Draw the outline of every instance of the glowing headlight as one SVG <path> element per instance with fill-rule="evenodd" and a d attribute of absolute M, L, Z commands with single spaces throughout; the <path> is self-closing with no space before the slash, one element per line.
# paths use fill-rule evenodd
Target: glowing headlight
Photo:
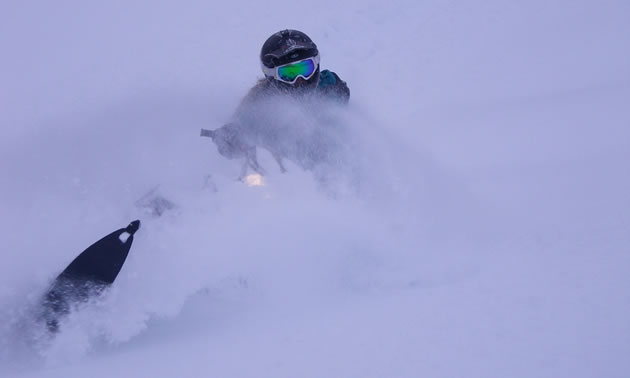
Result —
<path fill-rule="evenodd" d="M 258 186 L 263 186 L 265 185 L 263 176 L 257 173 L 252 173 L 244 177 L 244 182 L 247 186 L 251 187 Z"/>

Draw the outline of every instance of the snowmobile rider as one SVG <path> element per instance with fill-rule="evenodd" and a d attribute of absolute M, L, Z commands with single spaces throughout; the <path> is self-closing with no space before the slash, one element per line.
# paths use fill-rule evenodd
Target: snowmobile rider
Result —
<path fill-rule="evenodd" d="M 295 30 L 282 30 L 270 36 L 263 45 L 260 54 L 261 67 L 265 77 L 255 84 L 241 102 L 235 113 L 234 121 L 216 130 L 202 130 L 201 135 L 211 137 L 217 146 L 219 153 L 229 159 L 245 157 L 246 162 L 244 168 L 246 172 L 247 166 L 262 174 L 256 158 L 256 147 L 262 147 L 271 152 L 283 171 L 282 158 L 287 157 L 286 149 L 277 144 L 279 130 L 269 131 L 270 126 L 257 124 L 254 116 L 254 122 L 242 122 L 242 115 L 272 96 L 288 96 L 294 99 L 319 100 L 312 102 L 313 106 L 327 102 L 345 105 L 349 102 L 350 91 L 345 82 L 341 80 L 337 74 L 328 70 L 320 70 L 320 55 L 316 45 L 305 33 Z M 265 137 L 269 134 L 274 134 L 273 138 Z"/>

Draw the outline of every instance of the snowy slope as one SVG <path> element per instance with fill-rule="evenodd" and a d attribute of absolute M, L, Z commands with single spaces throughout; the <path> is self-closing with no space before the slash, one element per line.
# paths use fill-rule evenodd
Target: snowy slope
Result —
<path fill-rule="evenodd" d="M 136 376 L 307 377 L 625 377 L 629 369 L 630 335 L 630 169 L 630 52 L 630 6 L 626 1 L 486 2 L 482 4 L 434 0 L 319 2 L 310 15 L 311 3 L 288 5 L 274 0 L 261 3 L 157 2 L 133 1 L 96 4 L 78 1 L 0 4 L 0 83 L 0 123 L 4 134 L 0 141 L 2 260 L 0 267 L 0 377 Z M 351 105 L 346 113 L 329 115 L 344 125 L 361 188 L 348 187 L 344 169 L 324 191 L 310 174 L 290 165 L 288 174 L 280 174 L 267 154 L 261 157 L 269 172 L 265 188 L 250 188 L 237 181 L 239 163 L 222 159 L 207 139 L 198 138 L 199 129 L 221 126 L 260 73 L 256 55 L 268 34 L 286 27 L 306 31 L 320 47 L 323 67 L 336 71 L 352 88 Z M 137 217 L 144 221 L 126 265 L 108 296 L 73 313 L 61 334 L 51 341 L 29 328 L 28 313 L 53 277 L 86 245 Z M 178 208 L 154 219 L 134 203 L 155 187 Z"/>

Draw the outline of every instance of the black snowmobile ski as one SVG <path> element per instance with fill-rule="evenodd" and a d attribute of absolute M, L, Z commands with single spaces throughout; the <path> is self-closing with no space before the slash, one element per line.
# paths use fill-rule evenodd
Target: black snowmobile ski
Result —
<path fill-rule="evenodd" d="M 68 313 L 72 304 L 85 301 L 101 292 L 115 281 L 129 253 L 135 234 L 140 226 L 140 220 L 135 220 L 126 227 L 117 230 L 104 237 L 93 244 L 76 257 L 62 272 L 55 280 L 43 300 L 43 317 L 49 330 L 54 333 L 58 330 L 60 318 Z"/>

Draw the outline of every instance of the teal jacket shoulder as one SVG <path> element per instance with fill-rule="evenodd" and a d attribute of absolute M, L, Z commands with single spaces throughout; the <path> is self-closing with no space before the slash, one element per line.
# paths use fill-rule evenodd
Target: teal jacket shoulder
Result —
<path fill-rule="evenodd" d="M 322 70 L 320 73 L 320 77 L 318 86 L 318 90 L 324 95 L 342 103 L 348 103 L 350 95 L 350 91 L 345 81 L 341 80 L 339 76 L 336 73 L 329 70 Z"/>

